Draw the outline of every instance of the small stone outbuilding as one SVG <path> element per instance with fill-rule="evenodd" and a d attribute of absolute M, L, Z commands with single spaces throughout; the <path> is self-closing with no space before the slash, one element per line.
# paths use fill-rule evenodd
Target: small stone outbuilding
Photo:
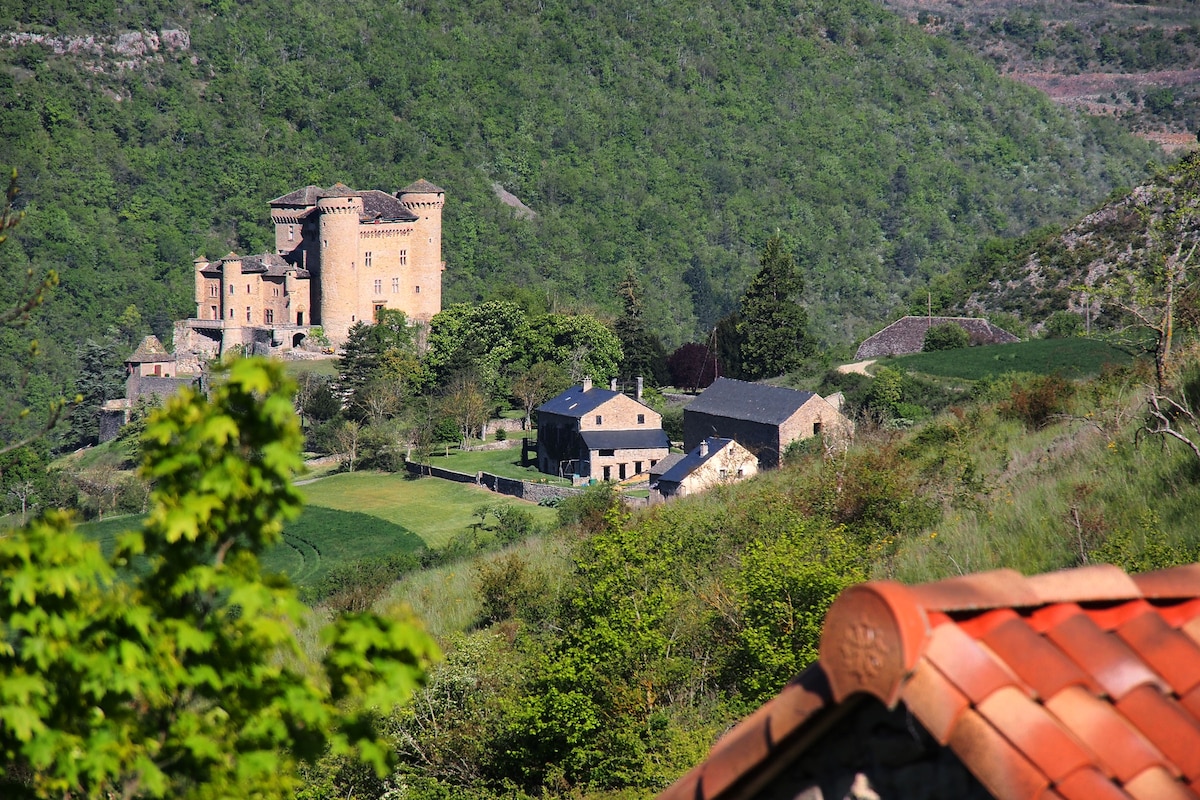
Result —
<path fill-rule="evenodd" d="M 832 405 L 815 393 L 724 378 L 719 378 L 684 409 L 684 447 L 690 452 L 709 436 L 733 439 L 757 456 L 761 468 L 777 467 L 784 451 L 791 442 L 820 434 L 832 437 L 844 437 L 853 434 L 853 424 Z"/>
<path fill-rule="evenodd" d="M 926 332 L 932 327 L 947 324 L 956 324 L 968 333 L 970 346 L 1016 343 L 1021 339 L 984 319 L 963 317 L 917 316 L 904 316 L 862 342 L 855 355 L 855 360 L 862 360 L 917 353 L 923 350 Z"/>
<path fill-rule="evenodd" d="M 687 496 L 702 492 L 714 486 L 736 482 L 750 477 L 758 473 L 758 459 L 754 454 L 734 440 L 708 436 L 693 450 L 675 462 L 657 481 L 658 495 L 664 499 Z"/>

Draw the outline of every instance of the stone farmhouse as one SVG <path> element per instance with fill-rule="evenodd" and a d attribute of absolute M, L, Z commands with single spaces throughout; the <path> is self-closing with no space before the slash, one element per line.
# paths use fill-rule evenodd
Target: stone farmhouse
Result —
<path fill-rule="evenodd" d="M 1016 343 L 1019 338 L 984 319 L 962 317 L 910 316 L 903 317 L 862 342 L 855 355 L 855 360 L 863 360 L 922 352 L 926 332 L 932 327 L 947 324 L 956 324 L 968 332 L 971 346 Z"/>
<path fill-rule="evenodd" d="M 710 436 L 732 439 L 756 455 L 760 468 L 771 468 L 779 465 L 783 451 L 794 441 L 820 434 L 836 437 L 853 435 L 853 425 L 838 409 L 815 393 L 722 378 L 718 378 L 684 410 L 684 446 L 689 452 Z"/>
<path fill-rule="evenodd" d="M 1064 800 L 1196 798 L 1200 775 L 1200 565 L 1192 564 L 1132 576 L 1109 564 L 1026 577 L 1013 570 L 997 570 L 911 586 L 888 581 L 862 583 L 843 591 L 826 613 L 816 661 L 771 699 L 717 741 L 707 759 L 658 796 L 660 800 L 815 800 L 822 798 L 886 798 Z"/>
<path fill-rule="evenodd" d="M 708 436 L 695 449 L 673 463 L 669 469 L 658 478 L 657 485 L 658 495 L 663 499 L 686 496 L 702 492 L 717 485 L 732 483 L 755 475 L 758 471 L 758 457 L 734 440 Z"/>
<path fill-rule="evenodd" d="M 333 345 L 343 344 L 356 321 L 372 322 L 380 309 L 398 309 L 415 322 L 427 322 L 441 310 L 442 270 L 442 217 L 444 190 L 422 179 L 392 194 L 377 190 L 357 191 L 339 183 L 327 189 L 310 185 L 269 201 L 275 232 L 275 252 L 248 256 L 231 253 L 213 262 L 201 257 L 195 261 L 196 318 L 175 323 L 175 351 L 195 353 L 198 362 L 238 345 L 262 353 L 277 353 L 301 346 L 313 326 L 320 326 Z"/>
<path fill-rule="evenodd" d="M 538 423 L 537 462 L 539 471 L 563 477 L 577 477 L 580 482 L 591 480 L 627 480 L 646 471 L 669 454 L 669 440 L 661 425 L 661 415 L 640 401 L 640 380 L 637 400 L 615 390 L 615 384 L 608 390 L 593 387 L 591 379 L 584 379 L 581 385 L 572 387 L 536 409 Z"/>

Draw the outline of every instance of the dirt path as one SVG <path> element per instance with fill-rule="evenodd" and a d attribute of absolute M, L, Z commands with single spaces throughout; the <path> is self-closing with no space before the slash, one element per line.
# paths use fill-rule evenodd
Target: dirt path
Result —
<path fill-rule="evenodd" d="M 876 359 L 871 359 L 858 362 L 842 365 L 837 368 L 838 373 L 852 373 L 856 374 L 869 375 L 867 368 L 875 363 Z"/>

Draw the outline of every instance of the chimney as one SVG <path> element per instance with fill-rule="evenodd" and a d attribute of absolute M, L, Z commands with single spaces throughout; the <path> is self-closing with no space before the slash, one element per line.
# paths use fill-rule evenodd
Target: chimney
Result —
<path fill-rule="evenodd" d="M 709 448 L 708 440 L 706 439 L 700 443 L 699 448 L 699 457 L 704 458 L 708 456 Z"/>
<path fill-rule="evenodd" d="M 643 395 L 643 388 L 644 384 L 643 377 L 638 376 L 636 380 L 636 399 L 641 402 Z"/>
<path fill-rule="evenodd" d="M 610 391 L 617 391 L 617 380 L 615 377 L 610 380 Z"/>
<path fill-rule="evenodd" d="M 582 392 L 586 393 L 592 389 L 592 380 L 590 376 L 588 376 L 583 378 L 582 387 Z"/>

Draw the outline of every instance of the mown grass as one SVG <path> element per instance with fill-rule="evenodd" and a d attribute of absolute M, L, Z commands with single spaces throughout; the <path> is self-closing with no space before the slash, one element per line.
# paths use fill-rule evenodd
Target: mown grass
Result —
<path fill-rule="evenodd" d="M 556 512 L 510 497 L 494 494 L 480 487 L 432 478 L 418 478 L 397 474 L 370 472 L 340 473 L 300 487 L 309 506 L 364 514 L 395 524 L 415 533 L 429 548 L 444 546 L 455 534 L 465 531 L 479 520 L 474 515 L 475 509 L 484 504 L 493 505 L 515 504 L 527 509 L 538 524 L 556 519 Z"/>
<path fill-rule="evenodd" d="M 452 447 L 446 456 L 445 451 L 433 453 L 428 459 L 428 463 L 434 466 L 470 474 L 482 471 L 508 478 L 548 483 L 554 485 L 569 486 L 571 481 L 542 473 L 533 466 L 524 466 L 520 465 L 521 453 L 521 446 L 518 438 L 511 447 L 503 449 L 462 451 Z"/>
<path fill-rule="evenodd" d="M 527 509 L 538 524 L 551 523 L 557 512 L 476 487 L 432 478 L 411 479 L 398 475 L 369 472 L 339 474 L 299 487 L 307 501 L 301 516 L 284 527 L 284 542 L 264 555 L 263 564 L 267 570 L 286 573 L 300 586 L 316 585 L 336 567 L 356 561 L 445 545 L 456 534 L 465 532 L 480 521 L 474 511 L 482 505 L 518 504 Z M 80 528 L 110 554 L 119 533 L 141 526 L 143 515 L 127 515 L 83 524 Z"/>
<path fill-rule="evenodd" d="M 955 350 L 915 354 L 882 360 L 877 363 L 897 367 L 910 372 L 969 380 L 978 380 L 1013 372 L 1040 374 L 1056 374 L 1072 379 L 1098 376 L 1106 365 L 1123 366 L 1134 361 L 1131 354 L 1097 338 L 1069 338 L 1036 340 L 1011 344 L 974 347 Z"/>
<path fill-rule="evenodd" d="M 337 375 L 338 360 L 332 357 L 327 358 L 287 360 L 283 362 L 287 373 L 295 379 L 302 373 L 310 373 L 323 376 L 332 377 Z"/>

